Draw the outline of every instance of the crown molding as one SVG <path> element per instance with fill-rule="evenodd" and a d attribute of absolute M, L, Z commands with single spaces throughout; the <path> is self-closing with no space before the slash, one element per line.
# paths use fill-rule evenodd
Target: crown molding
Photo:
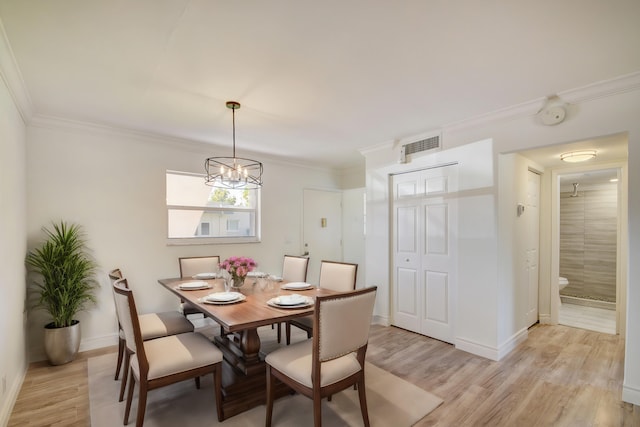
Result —
<path fill-rule="evenodd" d="M 640 90 L 640 72 L 635 72 L 607 80 L 601 81 L 555 94 L 561 101 L 572 104 L 577 104 L 633 91 Z M 546 96 L 529 101 L 469 118 L 464 120 L 443 125 L 441 129 L 443 136 L 443 143 L 446 144 L 446 134 L 499 122 L 534 116 L 541 110 L 550 98 Z M 403 137 L 401 140 L 391 140 L 361 148 L 359 152 L 364 156 L 383 150 L 392 150 L 399 142 L 408 139 Z"/>
<path fill-rule="evenodd" d="M 597 99 L 634 91 L 640 89 L 640 72 L 636 72 L 605 80 L 596 82 L 580 87 L 553 94 L 565 103 L 576 104 L 588 102 Z M 449 132 L 481 126 L 496 122 L 516 119 L 525 117 L 534 116 L 540 112 L 541 108 L 549 101 L 550 97 L 543 97 L 460 121 L 444 125 L 442 130 Z"/>
<path fill-rule="evenodd" d="M 15 58 L 6 34 L 4 26 L 0 18 L 0 78 L 5 84 L 25 124 L 28 124 L 33 115 L 33 105 Z"/>
<path fill-rule="evenodd" d="M 59 130 L 70 132 L 82 132 L 91 134 L 112 136 L 118 138 L 129 138 L 138 140 L 145 143 L 154 144 L 160 143 L 168 147 L 205 155 L 213 150 L 230 150 L 229 146 L 210 142 L 193 140 L 133 129 L 100 123 L 83 121 L 39 114 L 35 114 L 29 122 L 29 126 L 36 128 Z M 259 158 L 263 161 L 267 160 L 272 163 L 289 166 L 294 166 L 321 171 L 331 170 L 341 172 L 350 168 L 338 168 L 317 164 L 305 162 L 298 159 L 291 159 L 258 152 L 247 151 L 248 155 Z"/>

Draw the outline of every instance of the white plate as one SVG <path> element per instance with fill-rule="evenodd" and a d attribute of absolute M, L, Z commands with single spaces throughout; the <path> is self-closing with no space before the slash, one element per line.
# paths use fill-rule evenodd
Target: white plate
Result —
<path fill-rule="evenodd" d="M 239 294 L 240 296 L 235 299 L 230 300 L 226 301 L 219 301 L 206 298 L 208 297 L 200 298 L 198 301 L 202 303 L 209 304 L 219 305 L 234 304 L 245 300 L 246 296 Z"/>
<path fill-rule="evenodd" d="M 207 302 L 228 302 L 237 300 L 243 296 L 241 293 L 235 292 L 219 292 L 210 294 L 203 298 Z"/>
<path fill-rule="evenodd" d="M 284 284 L 281 289 L 300 290 L 304 290 L 313 288 L 314 286 L 308 283 L 302 282 L 289 282 L 291 283 Z"/>
<path fill-rule="evenodd" d="M 266 277 L 268 276 L 268 274 L 263 272 L 252 271 L 247 273 L 247 277 L 257 278 Z"/>
<path fill-rule="evenodd" d="M 284 299 L 284 305 L 282 300 L 283 296 L 270 299 L 267 304 L 273 307 L 282 308 L 286 308 L 295 309 L 304 308 L 313 305 L 313 299 L 309 297 L 306 297 L 298 295 L 301 299 L 296 301 L 296 304 L 289 303 L 293 300 Z"/>
<path fill-rule="evenodd" d="M 199 273 L 193 276 L 192 277 L 192 278 L 197 279 L 213 279 L 217 278 L 217 273 L 213 272 L 207 272 L 203 273 Z"/>
<path fill-rule="evenodd" d="M 207 282 L 201 281 L 190 281 L 192 282 L 187 282 L 179 284 L 178 288 L 182 290 L 195 290 L 206 289 L 211 287 Z"/>
<path fill-rule="evenodd" d="M 283 295 L 278 297 L 274 299 L 274 303 L 278 305 L 282 305 L 286 306 L 293 305 L 301 305 L 307 301 L 305 297 L 301 295 L 295 294 L 289 295 Z"/>

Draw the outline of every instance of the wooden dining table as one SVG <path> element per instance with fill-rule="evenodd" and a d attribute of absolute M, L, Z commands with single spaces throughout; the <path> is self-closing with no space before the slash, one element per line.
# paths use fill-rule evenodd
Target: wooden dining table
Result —
<path fill-rule="evenodd" d="M 212 293 L 224 291 L 224 279 L 204 279 L 211 287 L 206 289 L 186 290 L 179 287 L 183 283 L 193 281 L 197 279 L 183 278 L 158 279 L 161 285 L 184 301 L 194 306 L 221 326 L 221 334 L 214 337 L 214 341 L 224 354 L 222 379 L 223 413 L 224 419 L 240 413 L 266 402 L 266 366 L 264 360 L 265 355 L 261 351 L 261 342 L 258 333 L 259 327 L 287 321 L 312 314 L 314 310 L 314 305 L 298 308 L 285 308 L 273 307 L 267 303 L 271 298 L 294 293 L 314 298 L 319 295 L 329 295 L 337 293 L 331 290 L 314 287 L 308 290 L 284 290 L 280 288 L 287 282 L 276 282 L 269 286 L 264 286 L 266 279 L 246 278 L 244 286 L 236 289 L 245 297 L 242 301 L 224 304 L 203 303 L 203 298 Z M 292 391 L 281 383 L 276 391 L 278 397 L 288 394 Z"/>

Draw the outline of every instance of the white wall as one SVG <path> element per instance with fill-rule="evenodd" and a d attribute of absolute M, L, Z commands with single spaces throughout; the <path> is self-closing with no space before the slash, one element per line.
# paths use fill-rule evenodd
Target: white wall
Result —
<path fill-rule="evenodd" d="M 555 126 L 542 126 L 535 116 L 544 99 L 464 123 L 445 127 L 442 132 L 445 151 L 432 155 L 434 163 L 454 147 L 462 148 L 455 156 L 468 160 L 460 165 L 460 173 L 486 172 L 478 175 L 488 181 L 466 193 L 467 206 L 460 205 L 461 221 L 467 221 L 467 226 L 461 228 L 460 237 L 466 240 L 460 246 L 460 270 L 458 288 L 458 326 L 456 334 L 464 345 L 460 347 L 476 353 L 501 357 L 508 352 L 522 327 L 520 323 L 522 302 L 513 300 L 521 295 L 514 289 L 516 285 L 510 278 L 518 267 L 513 258 L 505 264 L 499 255 L 516 251 L 514 245 L 516 228 L 508 222 L 502 223 L 499 216 L 500 208 L 498 181 L 509 178 L 500 176 L 496 165 L 500 154 L 625 132 L 629 134 L 629 183 L 640 182 L 640 73 L 557 94 L 572 106 L 565 122 Z M 383 283 L 385 290 L 380 296 L 375 313 L 383 320 L 388 320 L 389 270 L 386 260 L 389 253 L 389 218 L 387 174 L 391 170 L 418 168 L 427 163 L 414 161 L 407 165 L 397 165 L 400 147 L 391 143 L 362 152 L 366 157 L 368 207 L 366 257 L 368 281 L 376 280 Z M 640 192 L 629 185 L 629 249 L 628 298 L 624 388 L 623 399 L 640 405 L 640 314 L 640 263 L 637 259 L 640 248 Z M 489 139 L 494 143 L 489 158 L 470 159 L 469 155 L 476 142 Z M 541 285 L 548 284 L 541 291 L 541 312 L 549 313 L 549 285 L 552 277 L 541 277 Z M 542 198 L 548 196 L 549 179 L 543 179 Z M 541 250 L 549 250 L 549 241 L 541 241 Z M 548 224 L 549 218 L 542 214 L 542 224 Z M 544 270 L 540 273 L 549 276 L 552 272 Z M 462 257 L 472 262 L 466 265 Z M 464 213 L 473 208 L 473 214 Z"/>
<path fill-rule="evenodd" d="M 179 274 L 177 257 L 191 255 L 250 256 L 257 260 L 260 270 L 280 273 L 283 254 L 302 252 L 302 195 L 304 187 L 340 189 L 340 175 L 324 169 L 280 163 L 276 160 L 248 153 L 264 162 L 264 186 L 262 192 L 262 242 L 255 244 L 175 246 L 166 246 L 165 170 L 173 170 L 203 173 L 204 158 L 215 154 L 215 147 L 143 137 L 112 130 L 39 120 L 28 127 L 28 153 L 29 165 L 27 174 L 28 216 L 27 226 L 29 247 L 36 245 L 42 238 L 41 227 L 61 219 L 82 224 L 102 273 L 97 305 L 79 316 L 82 326 L 81 350 L 116 344 L 116 323 L 111 292 L 106 274 L 111 268 L 121 268 L 138 296 L 138 306 L 141 312 L 176 309 L 176 298 L 157 284 L 157 278 L 174 277 Z M 46 322 L 40 313 L 34 313 L 29 322 L 30 330 L 29 337 L 34 360 L 42 358 L 42 326 Z"/>
<path fill-rule="evenodd" d="M 425 156 L 415 157 L 407 164 L 397 164 L 397 153 L 383 148 L 365 153 L 367 160 L 367 226 L 366 257 L 367 283 L 379 285 L 376 313 L 378 321 L 387 325 L 390 320 L 390 290 L 391 274 L 389 262 L 390 250 L 389 233 L 390 223 L 388 174 L 398 173 L 446 164 L 450 162 L 458 162 L 458 262 L 459 266 L 457 289 L 452 291 L 457 294 L 455 325 L 455 346 L 488 357 L 494 358 L 497 328 L 486 325 L 496 325 L 498 313 L 496 296 L 498 283 L 496 262 L 497 234 L 495 168 L 493 157 L 493 144 L 490 139 Z"/>
<path fill-rule="evenodd" d="M 24 258 L 26 251 L 26 198 L 25 191 L 26 147 L 26 134 L 25 125 L 9 91 L 0 67 L 0 292 L 2 296 L 0 300 L 0 425 L 6 425 L 11 409 L 19 391 L 26 370 L 25 345 L 26 338 L 23 313 L 25 305 L 25 277 Z"/>

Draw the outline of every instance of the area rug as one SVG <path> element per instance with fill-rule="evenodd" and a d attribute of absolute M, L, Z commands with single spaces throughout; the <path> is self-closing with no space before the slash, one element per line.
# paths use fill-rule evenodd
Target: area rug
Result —
<path fill-rule="evenodd" d="M 265 406 L 263 405 L 219 423 L 216 416 L 212 376 L 208 376 L 201 381 L 201 390 L 196 389 L 193 381 L 186 381 L 149 392 L 144 425 L 148 427 L 165 427 L 248 426 L 263 426 L 265 422 Z M 442 399 L 367 362 L 365 369 L 369 415 L 372 426 L 411 426 L 441 404 Z M 116 359 L 116 353 L 90 358 L 88 363 L 91 422 L 92 427 L 110 427 L 122 425 L 126 402 L 118 402 L 120 382 L 113 379 Z M 357 391 L 350 389 L 334 395 L 331 402 L 323 401 L 322 410 L 323 426 L 362 426 L 362 422 Z M 273 426 L 296 427 L 313 424 L 313 409 L 311 400 L 298 394 L 279 399 L 275 402 L 272 422 Z M 135 391 L 129 423 L 134 426 L 138 404 Z"/>

